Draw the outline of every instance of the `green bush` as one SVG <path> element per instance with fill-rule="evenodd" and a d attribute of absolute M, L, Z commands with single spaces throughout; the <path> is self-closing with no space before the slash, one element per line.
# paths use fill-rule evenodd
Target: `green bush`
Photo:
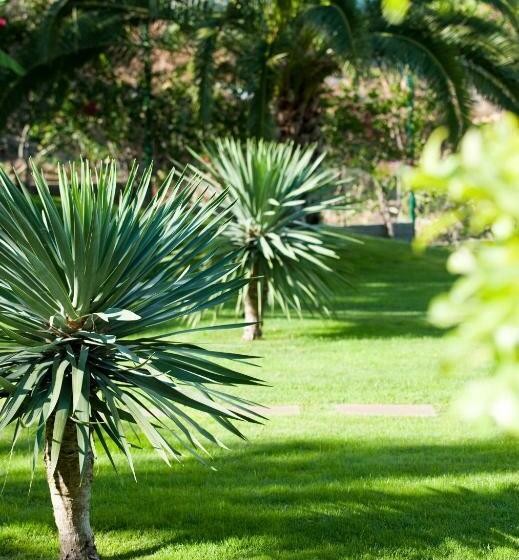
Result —
<path fill-rule="evenodd" d="M 466 134 L 457 153 L 441 158 L 441 147 L 444 134 L 440 131 L 433 136 L 425 149 L 419 166 L 409 177 L 410 184 L 416 188 L 446 192 L 455 208 L 426 235 L 429 239 L 457 220 L 463 219 L 468 222 L 474 235 L 486 234 L 484 238 L 464 243 L 451 256 L 448 262 L 449 271 L 460 276 L 450 293 L 435 300 L 430 311 L 432 321 L 441 327 L 454 328 L 452 349 L 449 361 L 451 365 L 462 364 L 466 367 L 484 366 L 490 368 L 491 378 L 472 382 L 461 404 L 464 412 L 470 418 L 491 421 L 503 429 L 519 432 L 519 120 L 511 115 L 506 115 L 501 121 L 472 130 Z"/>

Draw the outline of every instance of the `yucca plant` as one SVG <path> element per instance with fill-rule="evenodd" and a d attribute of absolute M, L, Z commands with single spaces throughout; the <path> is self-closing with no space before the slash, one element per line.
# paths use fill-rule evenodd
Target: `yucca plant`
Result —
<path fill-rule="evenodd" d="M 252 340 L 262 337 L 261 325 L 265 303 L 279 306 L 289 318 L 291 310 L 299 314 L 305 309 L 310 311 L 329 312 L 328 303 L 345 287 L 347 275 L 344 259 L 340 259 L 340 251 L 350 239 L 332 228 L 309 223 L 308 217 L 328 209 L 335 208 L 345 197 L 333 195 L 339 182 L 337 173 L 322 166 L 324 154 L 317 156 L 315 146 L 303 147 L 291 143 L 283 144 L 250 139 L 244 142 L 229 138 L 217 140 L 206 146 L 206 153 L 202 155 L 193 154 L 206 173 L 206 178 L 219 191 L 228 189 L 228 197 L 236 202 L 231 206 L 231 220 L 222 233 L 222 251 L 246 247 L 236 273 L 250 278 L 251 282 L 242 288 L 238 301 L 238 308 L 243 308 L 247 324 L 243 339 Z"/>
<path fill-rule="evenodd" d="M 124 187 L 118 188 L 115 163 L 94 169 L 84 162 L 77 168 L 59 169 L 60 202 L 55 202 L 41 173 L 32 170 L 38 196 L 31 195 L 24 186 L 13 183 L 4 171 L 0 171 L 0 391 L 0 431 L 14 424 L 14 446 L 22 427 L 34 432 L 34 457 L 43 450 L 61 549 L 62 560 L 90 560 L 98 558 L 89 519 L 89 509 L 95 449 L 103 449 L 113 464 L 112 451 L 119 449 L 126 457 L 133 472 L 131 434 L 141 432 L 166 463 L 180 459 L 182 447 L 200 457 L 205 451 L 203 440 L 219 445 L 219 440 L 199 424 L 193 413 L 204 413 L 235 435 L 241 435 L 232 420 L 258 422 L 260 416 L 244 401 L 221 392 L 218 387 L 259 383 L 256 379 L 222 365 L 222 359 L 242 361 L 246 356 L 206 350 L 188 342 L 172 342 L 164 335 L 152 335 L 162 325 L 188 333 L 187 326 L 171 327 L 175 320 L 223 302 L 247 283 L 238 276 L 228 279 L 237 268 L 231 253 L 217 260 L 211 257 L 217 234 L 228 213 L 222 193 L 202 206 L 192 198 L 198 181 L 175 180 L 172 171 L 151 203 L 146 203 L 152 168 L 148 168 L 139 180 L 133 168 Z"/>

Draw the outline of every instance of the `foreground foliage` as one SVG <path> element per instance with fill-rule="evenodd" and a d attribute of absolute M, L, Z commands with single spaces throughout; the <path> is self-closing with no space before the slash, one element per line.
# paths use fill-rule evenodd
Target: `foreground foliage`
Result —
<path fill-rule="evenodd" d="M 519 432 L 519 129 L 519 121 L 509 114 L 499 122 L 468 132 L 462 142 L 459 152 L 442 159 L 441 154 L 442 133 L 435 135 L 426 148 L 419 168 L 410 178 L 411 184 L 430 190 L 446 192 L 457 208 L 434 228 L 433 234 L 461 218 L 468 221 L 474 235 L 489 234 L 486 239 L 463 244 L 450 258 L 448 265 L 451 272 L 461 276 L 449 294 L 437 299 L 431 309 L 433 322 L 444 327 L 455 327 L 451 364 L 468 363 L 489 365 L 493 378 L 473 383 L 462 405 L 469 418 L 489 420 L 504 429 Z"/>
<path fill-rule="evenodd" d="M 13 183 L 4 171 L 0 171 L 0 329 L 0 397 L 4 403 L 0 411 L 0 430 L 15 424 L 13 447 L 22 427 L 34 432 L 34 457 L 44 446 L 48 473 L 58 526 L 59 509 L 89 506 L 73 493 L 88 487 L 92 474 L 94 440 L 112 460 L 108 439 L 125 455 L 133 471 L 130 430 L 135 426 L 165 461 L 179 460 L 182 447 L 196 453 L 205 451 L 199 437 L 217 445 L 220 441 L 197 422 L 192 412 L 205 413 L 234 434 L 241 435 L 231 420 L 256 421 L 257 415 L 248 408 L 246 402 L 221 392 L 218 386 L 258 383 L 255 379 L 222 365 L 220 359 L 243 360 L 245 356 L 216 352 L 150 335 L 149 331 L 225 301 L 245 285 L 243 278 L 224 279 L 236 270 L 232 253 L 206 264 L 226 212 L 223 193 L 202 206 L 190 200 L 197 185 L 180 179 L 175 186 L 172 171 L 151 203 L 145 203 L 151 177 L 151 167 L 137 180 L 137 168 L 133 169 L 124 188 L 118 189 L 115 163 L 93 170 L 84 162 L 79 169 L 60 170 L 60 206 L 55 202 L 42 175 L 34 170 L 37 198 Z M 76 503 L 62 505 L 59 496 L 63 479 Z M 63 558 L 90 558 L 84 550 L 66 556 L 62 539 Z"/>
<path fill-rule="evenodd" d="M 333 192 L 338 183 L 337 175 L 323 166 L 324 155 L 317 156 L 315 147 L 302 148 L 291 143 L 281 144 L 250 140 L 244 143 L 230 138 L 216 141 L 206 147 L 206 156 L 195 156 L 208 173 L 208 178 L 218 191 L 228 187 L 230 200 L 236 201 L 231 208 L 231 220 L 223 232 L 223 252 L 245 246 L 237 272 L 253 279 L 238 299 L 238 308 L 245 310 L 246 321 L 257 323 L 245 329 L 245 337 L 253 339 L 262 335 L 257 322 L 261 322 L 265 305 L 279 306 L 289 318 L 291 310 L 300 315 L 303 309 L 327 313 L 335 294 L 345 285 L 347 272 L 338 252 L 349 239 L 330 228 L 313 222 L 321 212 L 335 207 L 345 197 L 335 197 Z"/>

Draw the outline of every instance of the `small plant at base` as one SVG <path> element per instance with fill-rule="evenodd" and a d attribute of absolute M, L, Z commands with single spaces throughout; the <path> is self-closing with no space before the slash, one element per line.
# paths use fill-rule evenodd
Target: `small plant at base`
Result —
<path fill-rule="evenodd" d="M 315 147 L 301 147 L 291 143 L 284 144 L 252 140 L 242 142 L 229 138 L 217 140 L 206 147 L 207 156 L 193 154 L 206 172 L 208 180 L 219 190 L 227 187 L 230 199 L 234 201 L 228 226 L 222 231 L 222 248 L 224 252 L 233 248 L 246 247 L 237 272 L 249 277 L 251 281 L 242 291 L 238 301 L 238 309 L 243 308 L 246 322 L 251 324 L 245 328 L 244 339 L 253 340 L 262 337 L 261 326 L 265 304 L 278 305 L 289 318 L 291 309 L 300 315 L 304 309 L 328 313 L 327 305 L 346 284 L 347 272 L 344 261 L 339 254 L 352 239 L 324 225 L 310 223 L 308 217 L 336 207 L 345 198 L 330 194 L 338 184 L 337 174 L 321 167 L 324 155 L 317 156 Z"/>
<path fill-rule="evenodd" d="M 98 556 L 89 519 L 95 443 L 102 447 L 114 465 L 108 443 L 110 439 L 126 457 L 133 472 L 129 427 L 137 427 L 166 462 L 180 459 L 182 446 L 201 459 L 205 449 L 198 437 L 220 446 L 219 440 L 196 421 L 191 412 L 204 412 L 232 433 L 242 435 L 231 421 L 260 421 L 248 402 L 221 392 L 217 387 L 260 383 L 255 379 L 222 365 L 221 359 L 244 361 L 246 356 L 206 350 L 193 344 L 172 341 L 149 332 L 224 301 L 246 285 L 242 278 L 226 279 L 237 267 L 230 254 L 208 264 L 207 257 L 229 210 L 224 208 L 224 194 L 202 206 L 191 198 L 198 184 L 181 179 L 174 185 L 172 170 L 152 202 L 146 203 L 152 168 L 147 168 L 138 182 L 134 167 L 125 186 L 119 191 L 115 163 L 93 170 L 84 162 L 79 169 L 59 170 L 60 204 L 55 202 L 42 175 L 33 169 L 37 197 L 13 183 L 4 171 L 0 171 L 0 401 L 0 431 L 14 424 L 13 448 L 22 428 L 34 430 L 34 459 L 43 448 L 55 519 L 60 535 L 61 559 L 92 560 Z M 214 209 L 224 209 L 215 216 Z"/>

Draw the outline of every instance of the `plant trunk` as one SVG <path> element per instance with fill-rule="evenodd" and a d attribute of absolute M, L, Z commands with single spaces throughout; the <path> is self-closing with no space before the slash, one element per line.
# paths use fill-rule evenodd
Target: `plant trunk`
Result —
<path fill-rule="evenodd" d="M 321 118 L 320 97 L 318 94 L 309 100 L 305 100 L 301 99 L 292 92 L 287 92 L 286 95 L 280 94 L 276 109 L 276 122 L 278 129 L 279 141 L 283 142 L 292 141 L 299 145 L 307 145 L 313 143 L 318 144 L 318 151 L 321 150 L 323 140 L 321 130 Z"/>
<path fill-rule="evenodd" d="M 99 560 L 90 523 L 90 511 L 91 489 L 93 478 L 93 467 L 94 459 L 91 450 L 83 478 L 82 480 L 80 474 L 76 424 L 69 419 L 66 425 L 58 462 L 54 473 L 50 473 L 53 426 L 53 417 L 47 424 L 46 433 L 45 460 L 48 481 L 56 525 L 58 529 L 60 542 L 60 560 Z"/>
<path fill-rule="evenodd" d="M 394 229 L 388 202 L 381 184 L 375 179 L 375 187 L 379 204 L 381 216 L 387 231 L 388 237 L 393 239 L 395 236 Z"/>
<path fill-rule="evenodd" d="M 245 322 L 254 324 L 244 327 L 243 340 L 252 341 L 262 337 L 261 318 L 259 303 L 258 290 L 257 267 L 253 266 L 252 277 L 247 287 L 244 298 L 244 314 Z"/>

